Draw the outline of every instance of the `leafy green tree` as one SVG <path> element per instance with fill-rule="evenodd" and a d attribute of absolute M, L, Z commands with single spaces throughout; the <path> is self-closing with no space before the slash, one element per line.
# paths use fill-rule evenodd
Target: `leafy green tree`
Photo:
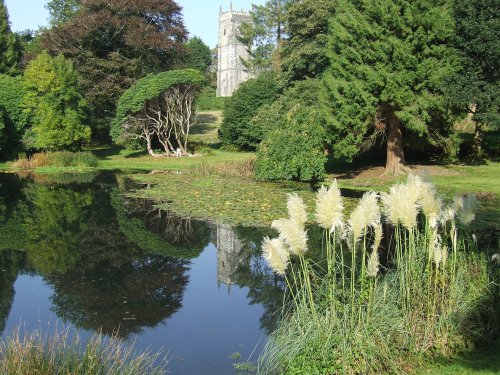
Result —
<path fill-rule="evenodd" d="M 287 38 L 283 41 L 282 55 L 282 72 L 285 79 L 288 83 L 299 80 L 318 77 L 325 71 L 329 64 L 329 60 L 327 55 L 328 43 L 328 21 L 334 12 L 336 2 L 329 0 L 305 0 L 293 2 L 290 6 L 285 15 Z"/>
<path fill-rule="evenodd" d="M 11 32 L 9 21 L 8 12 L 3 0 L 0 0 L 0 73 L 12 75 L 19 73 L 19 68 L 18 64 L 20 59 L 20 49 L 15 34 Z"/>
<path fill-rule="evenodd" d="M 278 97 L 278 89 L 274 73 L 270 72 L 264 72 L 256 78 L 248 80 L 240 85 L 231 98 L 226 101 L 223 113 L 224 118 L 219 131 L 219 138 L 225 146 L 234 146 L 240 149 L 250 150 L 254 150 L 262 140 L 263 133 L 262 129 L 253 125 L 251 121 L 254 116 L 263 105 L 273 102 Z"/>
<path fill-rule="evenodd" d="M 110 125 L 115 113 L 117 103 L 122 94 L 138 80 L 148 74 L 169 70 L 183 62 L 187 50 L 184 44 L 187 33 L 182 20 L 181 8 L 174 0 L 139 0 L 135 1 L 123 0 L 85 0 L 82 4 L 78 12 L 68 20 L 45 32 L 42 38 L 42 45 L 54 55 L 61 53 L 73 62 L 79 74 L 80 80 L 90 111 L 90 117 L 94 138 L 108 141 Z"/>
<path fill-rule="evenodd" d="M 331 107 L 334 140 L 333 149 L 337 156 L 352 158 L 366 141 L 366 136 L 375 130 L 384 132 L 387 138 L 387 158 L 385 172 L 389 174 L 398 174 L 404 170 L 403 132 L 414 132 L 432 142 L 442 142 L 441 128 L 451 127 L 451 120 L 447 114 L 443 88 L 444 79 L 455 72 L 458 58 L 449 44 L 454 31 L 449 2 L 445 0 L 433 1 L 428 0 L 404 1 L 381 0 L 373 1 L 352 1 L 339 0 L 329 28 L 329 49 L 330 67 L 325 76 L 325 83 L 329 90 L 327 100 Z"/>
<path fill-rule="evenodd" d="M 153 150 L 153 141 L 158 141 L 162 146 L 167 154 L 173 153 L 176 148 L 180 148 L 182 154 L 186 155 L 190 129 L 194 122 L 195 112 L 195 101 L 206 81 L 205 77 L 196 69 L 184 69 L 164 72 L 154 75 L 149 75 L 141 79 L 123 94 L 118 103 L 117 114 L 112 125 L 111 134 L 114 141 L 123 144 L 135 140 L 141 140 L 145 142 L 148 153 L 152 156 L 156 156 Z"/>
<path fill-rule="evenodd" d="M 22 134 L 27 123 L 26 115 L 23 112 L 22 105 L 22 101 L 25 93 L 22 76 L 12 77 L 4 74 L 0 74 L 0 110 L 3 114 L 0 118 L 3 123 L 3 131 L 0 129 L 0 157 L 7 158 L 13 156 L 21 147 L 21 142 Z"/>
<path fill-rule="evenodd" d="M 49 12 L 49 22 L 51 26 L 56 26 L 63 23 L 70 21 L 76 14 L 82 5 L 82 0 L 49 0 L 45 7 Z"/>
<path fill-rule="evenodd" d="M 24 75 L 26 94 L 23 101 L 23 106 L 30 119 L 31 127 L 25 136 L 26 145 L 35 149 L 56 150 L 78 147 L 83 143 L 89 141 L 91 130 L 85 123 L 86 119 L 86 104 L 79 87 L 77 74 L 71 62 L 67 60 L 61 55 L 53 58 L 45 52 L 29 63 Z"/>
<path fill-rule="evenodd" d="M 453 12 L 456 28 L 456 33 L 453 43 L 462 60 L 462 68 L 460 72 L 450 79 L 447 85 L 450 101 L 460 113 L 469 113 L 475 123 L 475 132 L 473 144 L 474 159 L 479 159 L 483 156 L 482 143 L 484 128 L 500 129 L 500 21 L 499 16 L 500 2 L 496 0 L 454 0 Z"/>
<path fill-rule="evenodd" d="M 273 180 L 282 180 L 287 179 L 291 180 L 312 181 L 322 180 L 326 159 L 324 150 L 327 144 L 327 130 L 324 112 L 317 98 L 322 89 L 322 84 L 318 79 L 298 82 L 271 104 L 264 106 L 252 120 L 252 124 L 257 124 L 264 129 L 268 129 L 264 139 L 258 149 L 255 169 L 256 177 L 260 179 Z"/>
<path fill-rule="evenodd" d="M 240 26 L 240 34 L 238 38 L 246 47 L 249 54 L 250 58 L 242 61 L 246 68 L 255 75 L 272 67 L 279 72 L 281 61 L 280 53 L 282 42 L 285 36 L 285 17 L 288 6 L 294 0 L 269 0 L 263 5 L 252 5 L 252 9 L 250 13 L 252 17 L 252 23 L 245 23 Z"/>
<path fill-rule="evenodd" d="M 187 61 L 187 67 L 199 70 L 202 73 L 206 73 L 208 69 L 212 62 L 212 54 L 210 48 L 205 44 L 201 38 L 194 36 L 187 41 L 186 46 L 188 50 Z"/>

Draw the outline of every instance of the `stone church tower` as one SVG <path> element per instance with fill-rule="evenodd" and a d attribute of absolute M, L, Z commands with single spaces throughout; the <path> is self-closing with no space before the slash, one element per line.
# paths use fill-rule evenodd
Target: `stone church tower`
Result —
<path fill-rule="evenodd" d="M 221 6 L 219 17 L 218 59 L 217 82 L 217 97 L 224 97 L 231 96 L 241 83 L 252 77 L 245 69 L 240 58 L 248 59 L 248 54 L 244 45 L 237 40 L 236 36 L 242 23 L 251 23 L 252 19 L 249 13 L 242 11 L 233 11 L 232 3 L 228 12 L 223 12 Z"/>

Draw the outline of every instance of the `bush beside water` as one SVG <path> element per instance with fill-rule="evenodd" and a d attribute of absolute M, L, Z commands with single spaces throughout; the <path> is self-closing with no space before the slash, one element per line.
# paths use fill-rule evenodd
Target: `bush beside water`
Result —
<path fill-rule="evenodd" d="M 165 361 L 159 360 L 159 353 L 153 354 L 147 352 L 135 353 L 131 346 L 114 337 L 106 337 L 100 334 L 94 335 L 85 347 L 81 345 L 81 340 L 78 334 L 72 337 L 65 331 L 56 333 L 50 337 L 44 337 L 38 330 L 30 334 L 21 335 L 18 328 L 8 337 L 0 340 L 0 370 L 1 374 L 18 375 L 46 375 L 61 374 L 84 375 L 156 375 L 165 374 Z"/>
<path fill-rule="evenodd" d="M 30 157 L 21 157 L 15 162 L 15 166 L 23 170 L 35 169 L 41 167 L 51 166 L 56 167 L 97 167 L 98 163 L 98 159 L 95 155 L 88 151 L 82 152 L 58 151 L 56 152 L 52 152 L 38 153 L 34 154 Z"/>
<path fill-rule="evenodd" d="M 263 254 L 275 272 L 282 275 L 288 287 L 288 298 L 281 321 L 269 341 L 259 361 L 259 372 L 265 374 L 397 373 L 406 371 L 414 360 L 436 354 L 446 355 L 466 350 L 471 343 L 487 336 L 487 324 L 494 325 L 495 300 L 498 296 L 497 285 L 500 255 L 492 255 L 477 247 L 477 241 L 467 226 L 474 218 L 475 196 L 460 197 L 446 207 L 436 195 L 433 185 L 416 176 L 410 176 L 407 183 L 394 185 L 388 193 L 367 192 L 348 218 L 344 220 L 343 199 L 335 181 L 329 189 L 322 187 L 316 197 L 316 221 L 324 230 L 324 263 L 313 263 L 308 256 L 307 232 L 304 227 L 307 217 L 305 206 L 297 195 L 290 195 L 288 202 L 289 218 L 274 221 L 272 226 L 279 232 L 279 238 L 264 238 Z"/>

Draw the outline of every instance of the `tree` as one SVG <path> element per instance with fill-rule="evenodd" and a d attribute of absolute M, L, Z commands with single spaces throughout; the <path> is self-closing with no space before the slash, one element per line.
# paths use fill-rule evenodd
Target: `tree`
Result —
<path fill-rule="evenodd" d="M 205 77 L 196 69 L 185 69 L 165 72 L 154 75 L 150 75 L 140 80 L 123 94 L 118 103 L 117 114 L 113 122 L 111 135 L 115 142 L 125 144 L 131 140 L 141 139 L 146 142 L 147 151 L 152 156 L 157 156 L 153 150 L 153 142 L 155 138 L 162 146 L 167 155 L 174 152 L 175 148 L 180 148 L 183 155 L 187 155 L 187 147 L 190 129 L 195 117 L 195 100 L 206 82 Z"/>
<path fill-rule="evenodd" d="M 205 74 L 212 62 L 212 53 L 209 47 L 205 44 L 201 38 L 194 36 L 187 41 L 186 46 L 188 50 L 187 61 L 187 67 L 199 70 L 201 73 Z"/>
<path fill-rule="evenodd" d="M 119 97 L 140 78 L 148 74 L 171 69 L 183 61 L 186 50 L 184 43 L 186 39 L 186 30 L 183 24 L 180 6 L 174 0 L 115 0 L 111 1 L 99 0 L 87 0 L 82 3 L 80 10 L 66 22 L 60 24 L 44 34 L 42 44 L 53 54 L 61 53 L 72 61 L 78 71 L 90 110 L 92 126 L 96 137 L 102 140 L 109 137 L 109 125 L 115 114 L 116 107 Z"/>
<path fill-rule="evenodd" d="M 11 32 L 10 27 L 7 9 L 4 3 L 4 0 L 0 0 L 0 73 L 3 74 L 16 75 L 19 71 L 18 63 L 20 59 L 20 49 L 15 34 Z"/>
<path fill-rule="evenodd" d="M 44 52 L 31 62 L 26 69 L 24 81 L 26 92 L 23 102 L 23 106 L 28 115 L 31 127 L 27 132 L 24 139 L 27 146 L 38 149 L 55 150 L 78 147 L 83 143 L 90 141 L 91 129 L 85 124 L 86 118 L 86 104 L 79 87 L 77 74 L 71 62 L 67 60 L 61 55 L 53 58 Z"/>
<path fill-rule="evenodd" d="M 275 74 L 271 72 L 264 72 L 256 78 L 248 80 L 240 85 L 231 98 L 226 101 L 223 113 L 224 118 L 219 131 L 219 138 L 225 146 L 234 146 L 240 149 L 251 150 L 255 150 L 258 145 L 262 140 L 263 134 L 261 129 L 253 125 L 251 121 L 254 116 L 263 105 L 268 104 L 274 101 L 278 95 L 278 91 Z"/>
<path fill-rule="evenodd" d="M 22 101 L 25 94 L 23 80 L 23 76 L 12 77 L 4 74 L 0 74 L 0 109 L 3 114 L 0 118 L 4 124 L 3 133 L 3 140 L 0 134 L 0 155 L 4 158 L 12 156 L 18 151 L 21 145 L 21 140 L 24 129 L 27 123 L 27 119 L 22 107 Z"/>
<path fill-rule="evenodd" d="M 462 60 L 462 70 L 450 79 L 447 85 L 450 101 L 460 113 L 469 113 L 475 123 L 475 132 L 473 144 L 473 157 L 479 160 L 482 156 L 482 143 L 484 126 L 497 130 L 500 126 L 500 23 L 498 15 L 500 4 L 499 0 L 455 0 L 453 10 L 456 28 L 456 32 L 453 43 Z"/>
<path fill-rule="evenodd" d="M 427 137 L 430 141 L 438 142 L 442 138 L 431 122 L 437 117 L 441 119 L 437 124 L 441 127 L 451 126 L 446 110 L 443 88 L 444 79 L 456 71 L 456 55 L 449 45 L 453 32 L 453 22 L 447 1 L 418 0 L 413 2 L 381 0 L 367 2 L 339 0 L 330 23 L 329 40 L 329 56 L 331 66 L 325 76 L 325 83 L 329 91 L 327 99 L 331 105 L 332 115 L 330 120 L 333 126 L 335 139 L 334 148 L 336 155 L 349 158 L 358 153 L 369 131 L 376 129 L 383 131 L 387 138 L 387 158 L 385 170 L 386 174 L 397 174 L 402 172 L 405 161 L 403 146 L 403 131 L 411 131 Z"/>
<path fill-rule="evenodd" d="M 255 125 L 259 124 L 262 129 L 267 129 L 264 139 L 258 148 L 255 170 L 256 178 L 268 180 L 285 180 L 317 181 L 323 179 L 326 157 L 324 152 L 328 137 L 324 111 L 317 99 L 318 95 L 322 90 L 322 83 L 318 80 L 308 80 L 298 82 L 271 104 L 262 107 L 252 121 Z"/>
<path fill-rule="evenodd" d="M 329 64 L 327 53 L 328 45 L 328 21 L 334 12 L 336 2 L 329 0 L 304 0 L 291 3 L 285 15 L 287 38 L 283 41 L 282 56 L 282 72 L 285 79 L 289 84 L 294 81 L 299 80 L 318 77 L 325 71 Z"/>
<path fill-rule="evenodd" d="M 71 20 L 76 14 L 82 5 L 82 0 L 50 0 L 45 6 L 49 13 L 49 22 L 51 26 L 56 26 L 62 24 Z"/>
<path fill-rule="evenodd" d="M 272 66 L 276 71 L 280 71 L 281 59 L 280 55 L 282 41 L 285 35 L 285 17 L 288 6 L 294 0 L 269 0 L 263 5 L 252 5 L 252 10 L 250 11 L 252 18 L 252 23 L 243 23 L 240 27 L 239 41 L 245 45 L 250 58 L 242 61 L 247 70 L 256 75 L 262 71 L 269 70 Z"/>

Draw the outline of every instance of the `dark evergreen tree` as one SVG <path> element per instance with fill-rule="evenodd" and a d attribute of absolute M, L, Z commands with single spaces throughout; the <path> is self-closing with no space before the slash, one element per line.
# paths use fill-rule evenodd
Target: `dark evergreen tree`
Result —
<path fill-rule="evenodd" d="M 254 126 L 251 121 L 254 116 L 262 106 L 269 104 L 275 100 L 278 94 L 278 90 L 275 75 L 271 72 L 265 72 L 255 79 L 251 79 L 241 84 L 235 92 L 232 97 L 227 100 L 223 113 L 224 118 L 219 131 L 219 138 L 225 146 L 233 146 L 243 150 L 255 150 L 262 140 L 263 132 L 260 126 Z"/>
<path fill-rule="evenodd" d="M 460 72 L 451 78 L 447 86 L 449 98 L 456 109 L 462 113 L 470 113 L 475 124 L 475 132 L 473 144 L 473 156 L 476 160 L 482 158 L 482 143 L 484 128 L 492 129 L 500 129 L 500 21 L 499 16 L 500 0 L 455 0 L 453 10 L 456 28 L 456 34 L 454 40 L 454 45 L 461 57 L 463 66 Z"/>
<path fill-rule="evenodd" d="M 201 38 L 195 36 L 190 38 L 186 44 L 188 50 L 187 61 L 187 67 L 196 69 L 205 74 L 212 62 L 212 54 L 210 48 L 205 44 Z"/>
<path fill-rule="evenodd" d="M 5 74 L 14 75 L 19 72 L 20 48 L 16 38 L 15 34 L 11 32 L 9 21 L 8 12 L 3 0 L 0 0 L 0 73 Z"/>
<path fill-rule="evenodd" d="M 329 28 L 329 51 L 330 67 L 324 78 L 328 91 L 327 101 L 331 108 L 331 122 L 334 141 L 333 148 L 336 155 L 351 158 L 359 152 L 368 135 L 376 130 L 385 134 L 387 141 L 386 174 L 398 174 L 404 170 L 405 159 L 403 147 L 403 132 L 413 132 L 430 142 L 447 144 L 447 138 L 442 136 L 451 128 L 452 121 L 446 110 L 446 102 L 443 93 L 443 81 L 456 71 L 457 61 L 456 55 L 450 45 L 454 30 L 452 17 L 448 1 L 415 0 L 411 2 L 400 0 L 355 1 L 339 0 Z"/>

